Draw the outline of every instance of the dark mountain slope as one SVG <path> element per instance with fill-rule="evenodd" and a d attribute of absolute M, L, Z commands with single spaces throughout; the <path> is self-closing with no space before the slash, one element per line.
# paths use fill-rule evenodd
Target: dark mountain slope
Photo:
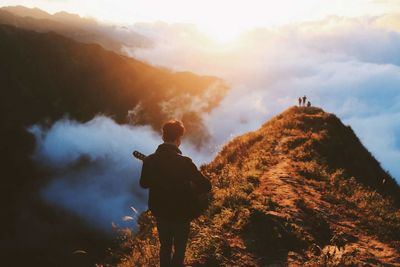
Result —
<path fill-rule="evenodd" d="M 342 124 L 337 117 L 318 108 L 303 108 L 293 107 L 270 120 L 258 130 L 236 138 L 224 147 L 214 161 L 202 168 L 210 176 L 214 186 L 212 204 L 207 213 L 192 224 L 193 229 L 187 253 L 187 262 L 193 266 L 266 266 L 270 264 L 297 266 L 400 266 L 400 233 L 399 186 L 362 145 L 351 129 Z M 114 251 L 108 262 L 113 264 L 118 260 L 120 266 L 150 266 L 157 262 L 158 244 L 154 221 L 149 213 L 143 213 L 139 220 L 140 231 L 134 235 L 127 229 L 119 229 L 124 241 Z"/>
<path fill-rule="evenodd" d="M 217 78 L 204 76 L 200 77 L 188 72 L 175 73 L 153 67 L 139 61 L 107 51 L 96 45 L 84 45 L 52 33 L 40 34 L 2 25 L 0 29 L 0 55 L 2 59 L 0 63 L 2 94 L 1 103 L 6 112 L 6 116 L 11 116 L 24 124 L 36 122 L 40 119 L 45 118 L 55 119 L 67 113 L 73 117 L 85 121 L 100 112 L 114 116 L 118 122 L 127 122 L 128 111 L 136 107 L 141 102 L 140 111 L 134 119 L 138 123 L 148 123 L 158 129 L 163 121 L 169 116 L 162 108 L 162 104 L 169 103 L 169 112 L 193 113 L 187 100 L 187 96 L 200 98 L 208 104 L 197 111 L 207 111 L 213 108 L 223 96 L 226 91 L 226 86 Z M 181 96 L 183 101 L 178 101 Z"/>
<path fill-rule="evenodd" d="M 139 47 L 146 47 L 151 45 L 151 41 L 144 36 L 132 31 L 128 31 L 124 28 L 120 28 L 99 23 L 93 19 L 82 18 L 77 15 L 64 12 L 59 12 L 52 15 L 44 11 L 37 8 L 29 8 L 22 6 L 9 6 L 0 8 L 0 24 L 6 24 L 28 30 L 40 32 L 54 32 L 73 39 L 80 42 L 87 43 L 96 43 L 109 50 L 122 54 L 124 46 L 132 48 Z"/>
<path fill-rule="evenodd" d="M 93 249 L 87 259 L 92 262 L 99 257 L 108 241 L 106 237 L 84 225 L 79 219 L 49 206 L 43 203 L 39 192 L 43 184 L 47 183 L 48 173 L 36 167 L 31 158 L 35 145 L 33 136 L 26 131 L 27 127 L 37 123 L 48 125 L 65 116 L 81 121 L 89 120 L 97 114 L 108 114 L 121 123 L 134 122 L 140 124 L 149 124 L 158 130 L 162 122 L 171 116 L 162 107 L 168 104 L 170 112 L 181 114 L 183 120 L 197 121 L 201 125 L 200 118 L 187 99 L 198 98 L 208 104 L 196 111 L 207 112 L 217 105 L 227 89 L 223 82 L 217 78 L 200 76 L 190 73 L 175 73 L 148 65 L 142 62 L 110 52 L 97 45 L 82 44 L 53 33 L 40 34 L 0 24 L 0 130 L 2 139 L 0 141 L 0 156 L 2 181 L 0 196 L 2 215 L 0 248 L 3 266 L 78 266 L 70 252 L 80 247 Z M 192 137 L 200 142 L 208 136 L 201 126 L 194 125 Z M 135 113 L 128 114 L 131 109 L 135 109 Z"/>
<path fill-rule="evenodd" d="M 0 8 L 21 17 L 28 17 L 40 19 L 51 19 L 51 15 L 48 13 L 38 8 L 30 8 L 22 6 L 8 6 Z"/>

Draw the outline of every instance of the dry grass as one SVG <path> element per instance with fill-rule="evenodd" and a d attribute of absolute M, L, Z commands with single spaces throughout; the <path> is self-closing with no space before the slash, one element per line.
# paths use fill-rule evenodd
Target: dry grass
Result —
<path fill-rule="evenodd" d="M 213 162 L 201 168 L 211 178 L 213 185 L 213 201 L 205 214 L 193 222 L 185 263 L 191 266 L 362 266 L 400 266 L 400 212 L 398 207 L 399 187 L 390 176 L 361 144 L 350 128 L 345 126 L 333 115 L 316 108 L 292 108 L 265 124 L 259 130 L 239 137 L 227 144 Z M 154 220 L 148 212 L 140 216 L 138 233 L 133 235 L 130 231 L 120 230 L 121 241 L 108 261 L 108 265 L 131 266 L 156 266 L 158 257 L 158 243 Z M 387 183 L 382 184 L 383 177 Z"/>

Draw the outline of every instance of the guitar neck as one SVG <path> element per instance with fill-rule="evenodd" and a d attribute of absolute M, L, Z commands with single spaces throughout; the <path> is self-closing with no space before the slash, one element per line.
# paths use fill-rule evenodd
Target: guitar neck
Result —
<path fill-rule="evenodd" d="M 137 152 L 136 150 L 132 153 L 134 157 L 142 161 L 147 157 L 142 153 L 138 151 Z"/>

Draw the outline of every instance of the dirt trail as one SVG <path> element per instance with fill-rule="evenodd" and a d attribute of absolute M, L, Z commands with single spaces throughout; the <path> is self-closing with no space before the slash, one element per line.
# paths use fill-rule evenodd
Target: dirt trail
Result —
<path fill-rule="evenodd" d="M 294 210 L 295 204 L 299 197 L 298 194 L 298 190 L 290 181 L 293 174 L 289 170 L 289 165 L 287 160 L 283 160 L 272 168 L 262 176 L 261 181 L 261 185 L 259 189 L 265 196 L 270 197 L 273 201 L 277 203 L 281 206 L 286 210 Z"/>
<path fill-rule="evenodd" d="M 279 206 L 276 210 L 270 213 L 283 218 L 299 218 L 302 211 L 299 202 L 315 212 L 327 222 L 332 232 L 332 240 L 339 235 L 352 236 L 355 242 L 349 241 L 340 249 L 334 246 L 328 245 L 320 250 L 335 248 L 336 252 L 336 257 L 342 257 L 349 253 L 356 253 L 367 262 L 375 258 L 378 262 L 371 262 L 372 266 L 379 266 L 380 262 L 390 262 L 391 266 L 400 266 L 400 256 L 395 249 L 380 241 L 375 236 L 371 236 L 357 229 L 356 222 L 353 218 L 348 218 L 348 214 L 337 211 L 343 208 L 323 200 L 323 182 L 312 180 L 306 180 L 298 175 L 288 159 L 281 155 L 281 162 L 269 169 L 261 178 L 261 183 L 259 188 L 257 189 L 258 193 L 278 204 Z"/>
<path fill-rule="evenodd" d="M 300 201 L 307 201 L 307 205 L 319 212 L 325 213 L 324 212 L 326 204 L 321 199 L 321 193 L 317 190 L 321 183 L 312 180 L 306 181 L 296 173 L 291 163 L 291 161 L 281 156 L 281 162 L 274 166 L 263 175 L 261 179 L 261 185 L 259 189 L 262 194 L 280 205 L 282 209 L 282 212 L 289 213 L 298 212 L 297 203 Z"/>

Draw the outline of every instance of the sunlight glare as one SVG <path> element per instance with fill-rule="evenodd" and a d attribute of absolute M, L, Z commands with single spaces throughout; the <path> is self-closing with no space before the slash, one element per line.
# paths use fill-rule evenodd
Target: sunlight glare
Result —
<path fill-rule="evenodd" d="M 319 20 L 331 15 L 344 16 L 376 15 L 391 11 L 400 11 L 400 1 L 392 0 L 386 0 L 381 2 L 369 0 L 278 0 L 217 0 L 184 0 L 145 0 L 61 0 L 1 0 L 0 6 L 11 5 L 24 5 L 28 7 L 37 7 L 52 13 L 63 10 L 72 13 L 78 14 L 85 17 L 94 17 L 101 21 L 114 24 L 133 24 L 137 22 L 153 23 L 160 21 L 168 23 L 187 23 L 196 25 L 198 29 L 209 36 L 218 43 L 229 43 L 237 39 L 243 31 L 260 27 L 267 27 L 307 21 Z"/>

